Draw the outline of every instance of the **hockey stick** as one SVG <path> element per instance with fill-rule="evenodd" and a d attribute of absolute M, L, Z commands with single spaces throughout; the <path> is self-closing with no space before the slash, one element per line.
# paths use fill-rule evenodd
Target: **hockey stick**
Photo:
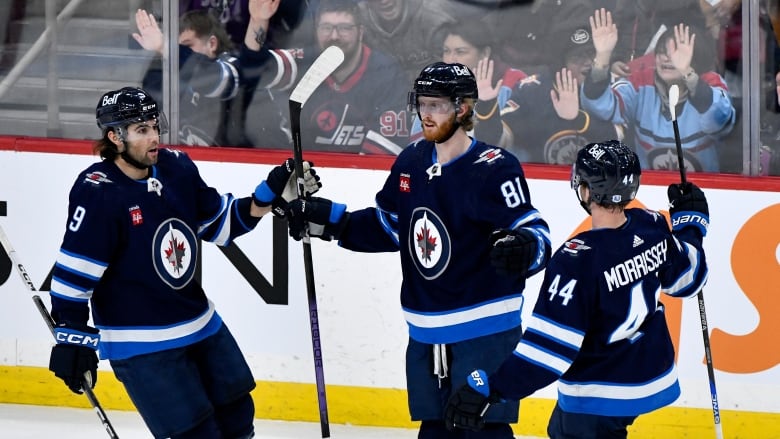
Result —
<path fill-rule="evenodd" d="M 335 46 L 330 46 L 323 51 L 304 75 L 292 92 L 289 101 L 289 106 L 296 174 L 299 198 L 305 197 L 305 190 L 300 121 L 302 107 L 316 89 L 344 60 L 344 55 L 341 49 Z M 304 262 L 312 342 L 322 438 L 330 437 L 326 394 L 320 338 L 311 246 L 308 233 L 303 239 Z"/>
<path fill-rule="evenodd" d="M 17 258 L 16 253 L 4 231 L 0 225 L 0 242 L 17 270 L 23 282 L 33 294 L 32 299 L 40 314 L 48 327 L 50 332 L 54 335 L 55 322 L 38 294 L 35 286 L 25 268 Z M 118 436 L 93 391 L 91 386 L 92 378 L 89 372 L 85 372 L 82 389 L 107 432 L 109 436 L 114 439 L 118 439 Z"/>
<path fill-rule="evenodd" d="M 697 295 L 702 332 L 708 375 L 711 396 L 711 400 L 715 426 L 716 438 L 723 439 L 723 435 L 714 371 L 705 306 L 703 288 Z M 674 84 L 670 87 L 669 94 L 669 102 L 671 117 L 673 125 L 680 176 L 683 184 L 687 182 L 685 166 L 678 123 L 676 116 L 676 108 L 679 98 L 679 89 L 678 85 Z"/>

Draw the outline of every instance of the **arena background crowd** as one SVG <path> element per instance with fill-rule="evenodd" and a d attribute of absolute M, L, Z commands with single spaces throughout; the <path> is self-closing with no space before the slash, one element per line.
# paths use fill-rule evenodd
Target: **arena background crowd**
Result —
<path fill-rule="evenodd" d="M 304 149 L 359 154 L 395 154 L 415 138 L 415 116 L 406 109 L 406 95 L 416 74 L 428 63 L 439 60 L 467 64 L 481 81 L 475 135 L 507 148 L 527 163 L 569 164 L 580 146 L 610 137 L 625 141 L 647 157 L 644 168 L 676 170 L 673 139 L 659 127 L 670 130 L 667 87 L 676 80 L 684 91 L 680 110 L 681 132 L 688 170 L 761 176 L 780 175 L 780 133 L 778 23 L 780 8 L 776 0 L 566 0 L 283 0 L 271 8 L 268 0 L 31 0 L 0 3 L 0 36 L 3 40 L 0 64 L 0 135 L 80 139 L 95 137 L 94 106 L 102 91 L 128 85 L 144 86 L 162 102 L 172 128 L 167 144 L 288 150 L 291 145 L 287 107 L 289 92 L 323 45 L 336 44 L 346 51 L 349 66 L 328 86 L 329 98 L 304 115 Z M 606 53 L 598 30 L 606 32 L 606 24 L 593 28 L 593 19 L 607 16 L 616 30 L 614 46 Z M 327 10 L 353 14 L 351 23 L 334 25 L 320 19 Z M 683 47 L 674 34 L 677 28 L 688 35 L 688 62 L 673 60 Z M 143 19 L 156 22 L 160 40 L 138 29 Z M 260 36 L 256 22 L 269 22 Z M 306 123 L 317 132 L 307 137 Z M 608 76 L 597 78 L 598 69 L 606 70 Z M 598 65 L 605 52 L 609 62 Z"/>

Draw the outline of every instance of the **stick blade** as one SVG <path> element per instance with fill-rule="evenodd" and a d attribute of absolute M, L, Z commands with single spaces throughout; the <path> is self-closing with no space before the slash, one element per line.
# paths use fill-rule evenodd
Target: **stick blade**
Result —
<path fill-rule="evenodd" d="M 344 54 L 342 50 L 335 46 L 328 46 L 318 57 L 304 75 L 290 95 L 290 101 L 298 102 L 302 107 L 314 91 L 344 60 Z"/>
<path fill-rule="evenodd" d="M 679 88 L 677 84 L 672 84 L 669 90 L 669 104 L 672 121 L 676 120 L 676 107 L 679 101 Z"/>

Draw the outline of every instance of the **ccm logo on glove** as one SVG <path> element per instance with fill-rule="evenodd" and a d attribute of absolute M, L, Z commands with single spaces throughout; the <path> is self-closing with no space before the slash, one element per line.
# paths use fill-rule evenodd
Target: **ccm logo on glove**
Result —
<path fill-rule="evenodd" d="M 89 347 L 97 349 L 100 338 L 99 334 L 93 334 L 76 330 L 76 329 L 64 327 L 57 327 L 55 330 L 55 340 L 59 343 L 78 345 Z"/>

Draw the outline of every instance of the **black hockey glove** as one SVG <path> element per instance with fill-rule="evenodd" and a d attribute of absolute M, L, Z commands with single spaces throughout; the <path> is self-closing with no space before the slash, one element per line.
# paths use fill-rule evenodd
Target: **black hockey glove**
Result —
<path fill-rule="evenodd" d="M 702 190 L 691 182 L 677 184 L 673 184 L 668 187 L 669 210 L 672 224 L 672 230 L 676 232 L 688 227 L 694 227 L 700 231 L 702 237 L 706 235 L 709 224 L 709 213 L 707 200 Z"/>
<path fill-rule="evenodd" d="M 308 231 L 308 236 L 317 237 L 326 241 L 339 238 L 347 223 L 349 215 L 344 204 L 334 203 L 329 199 L 313 197 L 308 199 L 296 199 L 290 202 L 286 214 L 289 224 L 289 235 L 296 240 L 301 240 Z"/>
<path fill-rule="evenodd" d="M 289 157 L 285 162 L 271 170 L 266 179 L 261 182 L 256 188 L 253 195 L 254 202 L 259 206 L 263 207 L 271 205 L 273 213 L 278 216 L 283 217 L 285 213 L 288 202 L 298 197 L 297 190 L 297 181 L 295 177 L 295 160 Z M 313 163 L 304 160 L 303 166 L 304 172 L 304 190 L 306 196 L 317 192 L 322 185 L 319 177 L 313 167 Z"/>
<path fill-rule="evenodd" d="M 90 372 L 91 387 L 94 388 L 97 380 L 97 370 L 98 360 L 96 351 L 100 337 L 98 329 L 83 325 L 69 326 L 65 323 L 54 328 L 55 336 L 57 343 L 52 349 L 50 358 L 49 369 L 69 387 L 74 393 L 81 394 L 86 372 Z"/>
<path fill-rule="evenodd" d="M 490 255 L 492 264 L 496 269 L 499 274 L 508 275 L 524 278 L 528 272 L 531 265 L 537 257 L 538 247 L 538 241 L 533 232 L 521 228 L 516 230 L 500 229 L 494 231 L 491 236 L 493 247 Z"/>
<path fill-rule="evenodd" d="M 445 409 L 445 424 L 448 430 L 453 430 L 457 428 L 478 431 L 484 427 L 484 416 L 491 404 L 501 402 L 501 398 L 497 393 L 490 390 L 486 373 L 482 370 L 474 370 L 467 378 L 467 383 L 460 387 L 450 398 Z"/>

